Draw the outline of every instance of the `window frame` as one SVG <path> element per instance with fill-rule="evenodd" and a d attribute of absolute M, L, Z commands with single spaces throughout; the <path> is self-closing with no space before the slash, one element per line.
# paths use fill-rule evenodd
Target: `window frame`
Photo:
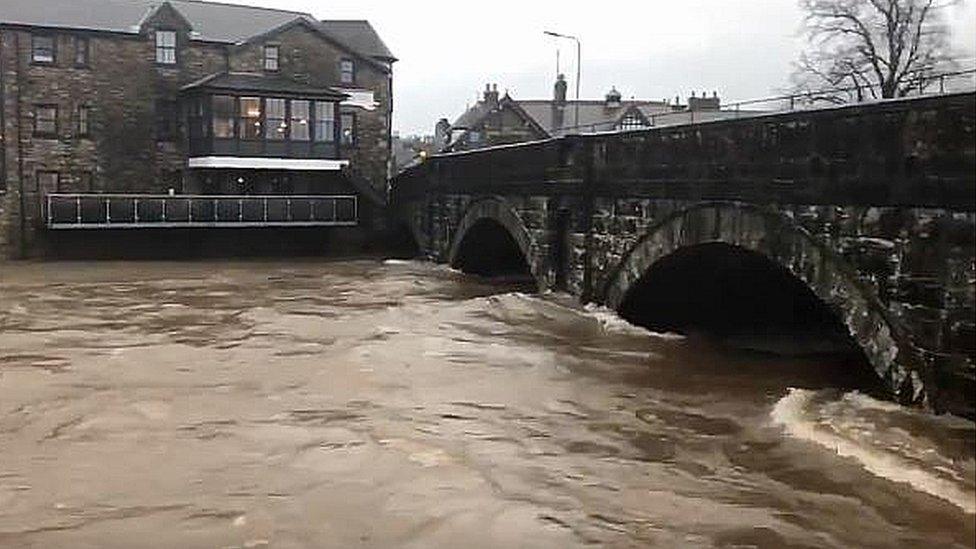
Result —
<path fill-rule="evenodd" d="M 74 67 L 79 68 L 88 68 L 90 65 L 90 39 L 86 36 L 80 36 L 76 35 L 73 40 L 74 44 Z M 79 54 L 83 52 L 83 59 L 79 62 Z M 83 45 L 83 48 L 79 47 Z"/>
<path fill-rule="evenodd" d="M 263 141 L 265 130 L 265 117 L 264 97 L 260 96 L 237 96 L 237 120 L 237 138 L 241 141 Z M 245 116 L 244 105 L 245 100 L 256 100 L 259 111 L 257 117 Z M 258 128 L 252 137 L 246 137 L 245 132 L 247 125 L 244 121 L 250 121 L 256 119 Z"/>
<path fill-rule="evenodd" d="M 233 95 L 215 94 L 210 97 L 210 111 L 209 115 L 210 135 L 213 139 L 234 140 L 239 139 L 239 133 L 237 127 L 239 115 L 239 108 L 238 97 Z M 229 126 L 230 134 L 225 136 L 218 134 L 217 127 L 218 116 L 217 115 L 219 111 L 216 107 L 218 103 L 217 98 L 229 98 L 230 109 L 228 113 L 220 113 L 226 116 L 223 120 L 229 120 Z M 207 115 L 203 114 L 204 119 Z"/>
<path fill-rule="evenodd" d="M 264 121 L 263 126 L 263 136 L 266 141 L 275 142 L 284 142 L 290 140 L 289 123 L 289 103 L 288 99 L 280 97 L 264 97 L 263 100 L 264 105 L 263 110 Z M 273 101 L 276 106 L 280 102 L 281 107 L 280 116 L 271 117 L 271 110 L 269 106 Z M 284 132 L 276 132 L 276 127 L 283 127 Z"/>
<path fill-rule="evenodd" d="M 314 143 L 326 143 L 333 144 L 337 143 L 336 128 L 336 107 L 337 103 L 332 101 L 315 100 L 313 103 L 314 112 L 312 116 L 313 123 L 312 126 L 312 139 Z M 330 133 L 320 132 L 320 124 L 329 122 L 331 129 Z M 330 118 L 327 119 L 320 116 L 321 113 L 329 112 Z M 324 105 L 328 105 L 327 110 L 320 107 Z"/>
<path fill-rule="evenodd" d="M 179 63 L 179 38 L 178 31 L 171 29 L 162 29 L 155 29 L 154 36 L 154 57 L 156 66 L 169 67 L 177 66 Z M 165 44 L 161 44 L 160 39 L 164 35 L 172 35 L 174 43 L 170 46 Z M 172 61 L 167 61 L 165 54 L 162 60 L 159 54 L 172 51 Z"/>
<path fill-rule="evenodd" d="M 45 66 L 53 66 L 57 64 L 57 35 L 50 33 L 32 33 L 31 38 L 31 64 Z M 38 41 L 47 39 L 51 41 L 50 52 L 50 60 L 37 58 L 38 46 Z"/>
<path fill-rule="evenodd" d="M 348 57 L 340 58 L 339 65 L 339 80 L 340 84 L 356 85 L 356 65 L 353 59 Z M 348 62 L 349 70 L 347 71 L 345 67 Z M 348 73 L 348 80 L 346 79 Z"/>
<path fill-rule="evenodd" d="M 86 138 L 91 136 L 91 118 L 92 106 L 85 104 L 77 105 L 76 112 L 75 127 L 76 137 L 81 138 Z"/>
<path fill-rule="evenodd" d="M 339 145 L 344 146 L 353 147 L 357 146 L 358 141 L 357 134 L 357 127 L 358 123 L 356 113 L 340 113 L 339 118 Z M 348 117 L 351 120 L 349 136 L 347 140 L 346 133 L 346 124 L 344 124 L 344 119 Z"/>
<path fill-rule="evenodd" d="M 289 101 L 288 116 L 289 131 L 288 135 L 289 141 L 297 143 L 308 143 L 312 141 L 313 135 L 313 101 L 308 99 L 292 99 Z M 303 118 L 296 118 L 295 111 L 295 107 L 296 103 L 302 103 L 305 105 L 304 120 L 304 126 L 301 123 Z M 304 136 L 300 138 L 296 138 L 295 128 L 304 127 Z"/>
<path fill-rule="evenodd" d="M 33 128 L 32 135 L 37 138 L 57 139 L 60 133 L 59 116 L 59 106 L 56 104 L 34 104 Z M 40 113 L 42 109 L 53 109 L 53 131 L 44 131 L 39 129 Z"/>
<path fill-rule="evenodd" d="M 262 65 L 265 72 L 280 72 L 280 67 L 281 53 L 279 44 L 271 43 L 264 45 L 262 49 L 263 57 Z M 269 67 L 269 61 L 273 61 L 274 67 Z M 269 56 L 269 52 L 274 51 L 274 57 Z"/>

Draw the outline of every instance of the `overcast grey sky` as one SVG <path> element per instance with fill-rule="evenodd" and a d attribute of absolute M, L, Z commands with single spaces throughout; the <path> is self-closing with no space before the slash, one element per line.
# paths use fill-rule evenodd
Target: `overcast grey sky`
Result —
<path fill-rule="evenodd" d="M 319 19 L 369 19 L 399 60 L 394 69 L 395 109 L 394 128 L 402 134 L 430 133 L 439 117 L 453 119 L 475 100 L 488 81 L 520 99 L 550 97 L 555 75 L 556 47 L 561 47 L 562 69 L 571 79 L 575 73 L 575 45 L 542 35 L 546 28 L 582 38 L 582 98 L 601 98 L 613 84 L 625 97 L 660 99 L 702 90 L 717 91 L 724 101 L 768 96 L 784 88 L 803 41 L 799 33 L 802 15 L 795 0 L 617 0 L 590 2 L 429 0 L 416 2 L 365 0 L 223 0 L 233 2 L 310 12 Z M 950 9 L 957 47 L 972 65 L 976 49 L 976 0 L 968 0 Z"/>

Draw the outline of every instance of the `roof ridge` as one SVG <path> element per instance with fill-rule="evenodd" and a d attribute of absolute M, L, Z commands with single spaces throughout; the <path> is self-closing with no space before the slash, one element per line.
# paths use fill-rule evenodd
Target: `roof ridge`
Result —
<path fill-rule="evenodd" d="M 173 2 L 183 3 L 215 5 L 253 10 L 271 11 L 272 12 L 292 14 L 314 18 L 314 16 L 309 12 L 290 10 L 260 6 L 255 6 L 230 2 L 231 1 L 205 0 L 160 0 L 160 3 Z"/>

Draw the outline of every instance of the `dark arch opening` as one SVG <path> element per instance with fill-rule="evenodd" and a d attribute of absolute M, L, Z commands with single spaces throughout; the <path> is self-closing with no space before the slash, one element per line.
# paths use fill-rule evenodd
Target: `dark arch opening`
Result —
<path fill-rule="evenodd" d="M 668 331 L 703 337 L 738 351 L 796 357 L 828 357 L 830 385 L 859 388 L 872 394 L 883 395 L 885 391 L 863 353 L 836 312 L 819 299 L 805 283 L 783 267 L 759 253 L 723 243 L 708 243 L 680 249 L 654 263 L 628 291 L 619 308 L 618 313 L 630 322 L 655 331 Z"/>
<path fill-rule="evenodd" d="M 523 283 L 534 282 L 530 267 L 516 240 L 502 224 L 494 220 L 485 218 L 478 221 L 466 231 L 451 266 L 465 273 Z"/>

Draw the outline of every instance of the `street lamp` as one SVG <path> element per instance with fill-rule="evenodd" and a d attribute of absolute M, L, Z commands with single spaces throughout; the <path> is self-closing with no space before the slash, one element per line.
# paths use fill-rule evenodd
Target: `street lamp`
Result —
<path fill-rule="evenodd" d="M 581 63 L 581 45 L 580 41 L 577 37 L 558 33 L 550 31 L 544 31 L 544 34 L 558 38 L 569 39 L 575 41 L 577 48 L 577 64 L 576 87 L 576 99 L 574 111 L 574 125 L 577 131 L 579 127 L 579 113 L 580 91 Z"/>

